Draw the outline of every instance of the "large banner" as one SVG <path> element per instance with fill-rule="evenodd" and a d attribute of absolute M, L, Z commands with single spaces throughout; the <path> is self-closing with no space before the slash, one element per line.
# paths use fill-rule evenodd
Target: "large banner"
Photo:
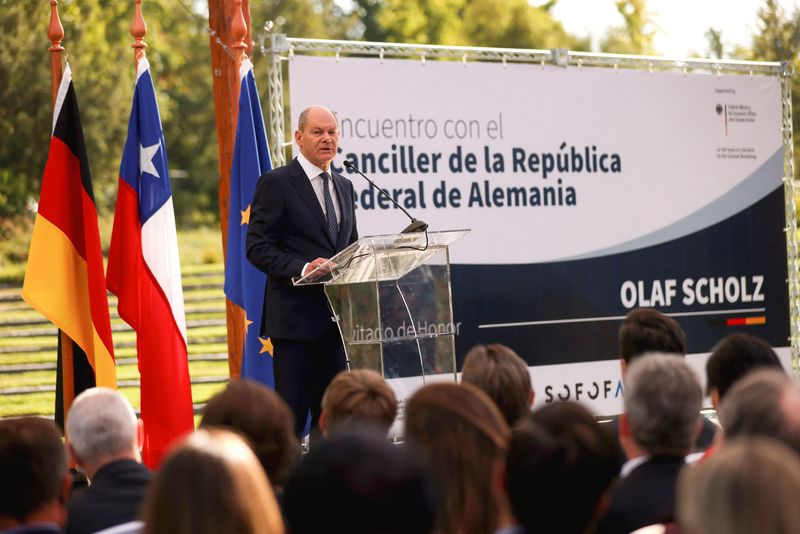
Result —
<path fill-rule="evenodd" d="M 783 187 L 783 148 L 781 134 L 781 85 L 778 77 L 698 74 L 494 63 L 296 56 L 289 63 L 292 126 L 307 105 L 325 104 L 338 114 L 341 125 L 340 154 L 333 166 L 350 177 L 356 187 L 358 227 L 361 235 L 397 233 L 408 223 L 403 214 L 342 165 L 344 158 L 352 160 L 410 212 L 437 230 L 470 228 L 471 233 L 451 248 L 457 353 L 462 357 L 475 343 L 499 342 L 513 347 L 530 365 L 538 402 L 566 399 L 585 401 L 599 414 L 619 413 L 622 404 L 616 330 L 633 307 L 655 307 L 676 318 L 686 331 L 691 361 L 702 377 L 704 359 L 717 341 L 735 331 L 745 331 L 767 339 L 788 363 L 789 323 Z"/>

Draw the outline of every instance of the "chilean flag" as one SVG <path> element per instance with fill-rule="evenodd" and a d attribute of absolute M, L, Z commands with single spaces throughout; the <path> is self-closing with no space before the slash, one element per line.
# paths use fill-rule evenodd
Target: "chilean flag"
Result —
<path fill-rule="evenodd" d="M 187 353 L 187 335 L 176 230 L 164 137 L 149 64 L 143 57 L 139 62 L 127 137 L 120 168 L 119 186 L 107 270 L 107 283 L 109 290 L 118 296 L 118 314 L 136 331 L 138 362 L 141 381 L 141 416 L 144 431 L 143 462 L 154 468 L 172 441 L 193 430 L 194 423 Z"/>
<path fill-rule="evenodd" d="M 269 387 L 274 387 L 272 364 L 272 345 L 270 339 L 259 336 L 261 321 L 266 275 L 253 266 L 246 257 L 246 237 L 254 192 L 260 176 L 272 168 L 261 107 L 251 62 L 247 59 L 242 62 L 240 69 L 240 87 L 238 119 L 230 183 L 230 204 L 224 290 L 227 297 L 244 311 L 245 340 L 242 349 L 241 377 L 262 382 Z"/>

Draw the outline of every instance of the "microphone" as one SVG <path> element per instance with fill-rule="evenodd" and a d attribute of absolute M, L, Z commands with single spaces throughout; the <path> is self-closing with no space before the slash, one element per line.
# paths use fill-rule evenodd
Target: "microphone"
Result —
<path fill-rule="evenodd" d="M 425 232 L 428 228 L 428 224 L 423 221 L 414 218 L 383 189 L 380 187 L 357 168 L 353 162 L 344 159 L 343 164 L 345 167 L 354 171 L 360 175 L 365 179 L 408 217 L 412 222 L 400 232 L 403 233 Z"/>

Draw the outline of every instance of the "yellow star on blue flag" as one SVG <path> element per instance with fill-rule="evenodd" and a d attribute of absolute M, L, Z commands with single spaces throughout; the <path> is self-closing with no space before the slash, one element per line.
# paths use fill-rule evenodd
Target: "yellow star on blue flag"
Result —
<path fill-rule="evenodd" d="M 225 295 L 244 311 L 244 344 L 242 348 L 241 377 L 260 381 L 269 387 L 274 387 L 271 359 L 260 356 L 266 352 L 272 353 L 271 341 L 259 337 L 266 280 L 266 275 L 257 269 L 247 260 L 245 247 L 251 212 L 251 203 L 260 176 L 272 168 L 262 113 L 251 62 L 245 59 L 240 70 L 240 91 L 238 121 L 230 179 L 230 197 L 225 274 Z"/>

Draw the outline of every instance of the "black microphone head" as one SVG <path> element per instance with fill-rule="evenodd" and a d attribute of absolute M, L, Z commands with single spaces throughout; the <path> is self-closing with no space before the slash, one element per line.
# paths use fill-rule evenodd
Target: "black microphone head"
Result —
<path fill-rule="evenodd" d="M 353 163 L 352 162 L 348 160 L 344 160 L 343 163 L 344 166 L 348 168 L 352 168 L 353 167 Z"/>

